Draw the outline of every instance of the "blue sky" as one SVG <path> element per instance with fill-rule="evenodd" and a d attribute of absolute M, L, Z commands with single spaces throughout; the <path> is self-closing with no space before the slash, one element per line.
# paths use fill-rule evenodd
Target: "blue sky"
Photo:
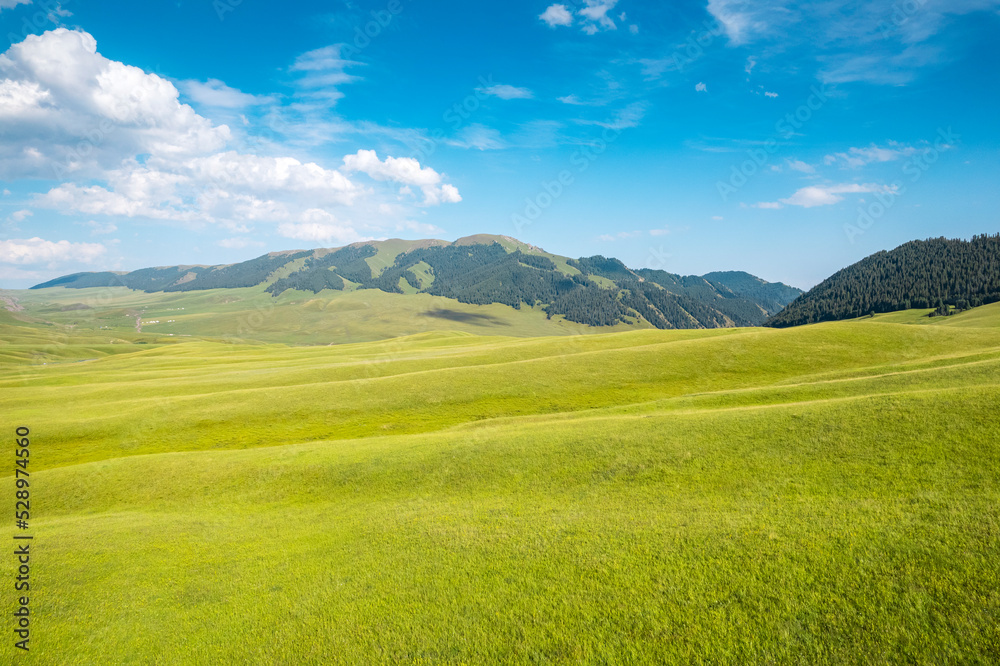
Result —
<path fill-rule="evenodd" d="M 568 256 L 612 255 L 635 267 L 654 267 L 684 274 L 736 269 L 806 288 L 864 256 L 920 237 L 963 237 L 1000 230 L 1000 125 L 997 121 L 1000 0 L 898 0 L 893 2 L 696 0 L 665 3 L 604 0 L 503 3 L 502 7 L 455 1 L 385 0 L 279 3 L 262 0 L 61 0 L 0 0 L 0 287 L 18 288 L 80 270 L 129 270 L 155 265 L 231 263 L 283 249 L 330 247 L 368 238 L 455 238 L 476 233 L 506 234 Z"/>

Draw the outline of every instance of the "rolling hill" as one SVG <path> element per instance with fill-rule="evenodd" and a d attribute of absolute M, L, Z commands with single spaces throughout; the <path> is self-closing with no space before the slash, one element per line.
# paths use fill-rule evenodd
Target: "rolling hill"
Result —
<path fill-rule="evenodd" d="M 26 296 L 23 312 L 0 311 L 0 408 L 9 426 L 31 429 L 31 473 L 33 661 L 42 664 L 89 663 L 995 663 L 1000 657 L 1000 462 L 997 379 L 1000 368 L 1000 303 L 929 320 L 923 310 L 787 329 L 643 330 L 528 339 L 441 331 L 363 344 L 292 346 L 124 333 L 113 343 L 90 330 L 21 320 L 45 290 Z M 222 299 L 227 289 L 166 295 L 196 308 L 194 299 Z M 52 305 L 52 316 L 103 315 L 99 301 L 88 310 Z M 0 558 L 0 577 L 13 581 L 18 561 Z M 0 642 L 0 662 L 14 663 L 13 640 Z M 130 298 L 164 299 L 165 295 L 131 292 Z M 1 483 L 14 488 L 12 464 Z M 389 299 L 433 297 L 378 293 Z"/>
<path fill-rule="evenodd" d="M 34 286 L 35 290 L 55 288 L 78 289 L 120 287 L 151 293 L 183 293 L 222 289 L 261 288 L 276 298 L 287 292 L 321 293 L 372 290 L 401 295 L 425 294 L 477 306 L 500 304 L 515 309 L 536 308 L 547 316 L 585 325 L 607 327 L 622 325 L 668 329 L 710 328 L 760 325 L 803 292 L 780 283 L 772 284 L 745 273 L 730 272 L 684 277 L 657 270 L 632 270 L 616 259 L 599 256 L 576 260 L 551 254 L 510 237 L 479 235 L 449 243 L 435 240 L 411 241 L 394 240 L 357 243 L 342 248 L 272 253 L 244 263 L 224 266 L 179 266 L 144 269 L 128 273 L 77 273 Z"/>
<path fill-rule="evenodd" d="M 786 308 L 768 319 L 766 325 L 780 328 L 819 322 L 855 318 L 871 314 L 933 307 L 945 315 L 954 307 L 960 310 L 1000 301 L 1000 234 L 976 236 L 969 241 L 940 238 L 909 242 L 891 251 L 878 252 L 838 272 L 795 300 Z"/>

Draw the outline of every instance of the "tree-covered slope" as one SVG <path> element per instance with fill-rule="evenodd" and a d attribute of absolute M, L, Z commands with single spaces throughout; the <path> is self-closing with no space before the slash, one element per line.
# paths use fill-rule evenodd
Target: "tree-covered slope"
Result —
<path fill-rule="evenodd" d="M 962 309 L 1000 301 L 1000 235 L 980 235 L 969 241 L 940 238 L 909 242 L 891 251 L 878 252 L 840 271 L 797 299 L 781 312 L 768 320 L 767 326 L 784 327 L 853 318 L 873 313 L 882 313 L 917 308 L 943 308 L 954 306 Z"/>
<path fill-rule="evenodd" d="M 289 290 L 307 291 L 371 289 L 400 294 L 426 293 L 473 305 L 503 304 L 519 310 L 522 306 L 542 308 L 549 317 L 560 316 L 573 322 L 596 326 L 624 324 L 649 325 L 663 329 L 713 328 L 735 326 L 758 326 L 801 292 L 785 285 L 772 285 L 745 273 L 715 274 L 726 278 L 684 277 L 660 271 L 631 270 L 617 259 L 597 256 L 575 260 L 550 254 L 512 238 L 500 236 L 473 236 L 450 243 L 439 241 L 390 241 L 361 243 L 331 250 L 274 253 L 232 266 L 186 266 L 144 269 L 130 273 L 81 273 L 38 285 L 34 289 L 53 287 L 80 288 L 122 286 L 148 292 L 173 292 L 262 286 L 275 297 Z M 753 289 L 737 287 L 737 283 L 752 285 Z"/>

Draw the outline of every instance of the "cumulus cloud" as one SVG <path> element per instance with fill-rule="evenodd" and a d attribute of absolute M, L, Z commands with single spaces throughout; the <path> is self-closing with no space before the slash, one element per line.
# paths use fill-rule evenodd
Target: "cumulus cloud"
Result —
<path fill-rule="evenodd" d="M 306 209 L 319 206 L 350 206 L 365 192 L 340 171 L 326 169 L 314 163 L 303 163 L 294 158 L 257 156 L 228 152 L 180 161 L 150 159 L 144 166 L 132 161 L 106 174 L 107 186 L 67 183 L 54 188 L 38 200 L 40 205 L 66 212 L 188 222 L 220 222 L 232 229 L 239 228 L 243 222 L 287 220 Z"/>
<path fill-rule="evenodd" d="M 0 12 L 4 9 L 12 8 L 20 4 L 31 4 L 32 0 L 0 0 Z"/>
<path fill-rule="evenodd" d="M 562 26 L 570 26 L 573 22 L 573 16 L 565 5 L 561 4 L 552 4 L 538 17 L 551 28 Z"/>
<path fill-rule="evenodd" d="M 481 92 L 487 95 L 494 96 L 505 100 L 516 99 L 530 99 L 534 96 L 532 91 L 526 88 L 513 86 L 505 84 L 499 84 L 491 86 L 477 89 Z"/>
<path fill-rule="evenodd" d="M 608 17 L 608 12 L 614 8 L 619 0 L 585 0 L 585 6 L 577 12 L 586 22 L 583 30 L 589 34 L 594 34 L 598 29 L 611 30 L 616 30 L 617 26 L 612 18 Z"/>
<path fill-rule="evenodd" d="M 582 31 L 589 35 L 593 35 L 603 30 L 617 30 L 617 25 L 614 19 L 607 14 L 617 5 L 618 0 L 584 0 L 583 6 L 578 9 L 575 17 L 571 10 L 564 4 L 552 4 L 538 17 L 551 28 L 572 26 L 579 19 Z M 638 32 L 637 26 L 629 26 L 634 35 Z M 622 21 L 626 20 L 626 14 L 622 12 L 618 18 Z"/>
<path fill-rule="evenodd" d="M 436 205 L 442 203 L 456 203 L 462 200 L 456 187 L 449 184 L 442 184 L 442 176 L 430 167 L 422 167 L 416 159 L 388 157 L 382 162 L 374 150 L 359 150 L 356 154 L 345 156 L 343 169 L 348 172 L 361 172 L 378 181 L 390 181 L 418 187 L 424 192 L 424 205 Z"/>
<path fill-rule="evenodd" d="M 26 38 L 0 55 L 0 178 L 38 178 L 63 182 L 35 196 L 36 205 L 71 215 L 150 219 L 198 225 L 217 224 L 237 233 L 247 232 L 254 223 L 327 226 L 287 230 L 332 238 L 361 237 L 350 225 L 351 215 L 319 220 L 317 211 L 333 216 L 332 210 L 352 209 L 370 225 L 382 216 L 394 224 L 407 213 L 395 193 L 390 197 L 354 182 L 347 167 L 332 169 L 298 158 L 237 152 L 230 147 L 233 138 L 228 126 L 215 124 L 181 102 L 179 89 L 161 76 L 102 57 L 92 36 L 82 31 L 59 29 Z M 302 93 L 295 105 L 297 113 L 311 104 L 328 110 L 332 87 L 356 79 L 343 71 L 354 63 L 341 57 L 342 47 L 325 47 L 301 55 L 291 67 Z M 435 171 L 412 160 L 389 157 L 384 162 L 361 164 L 370 177 L 416 186 L 424 193 L 419 205 L 434 205 L 461 201 L 458 190 Z M 271 98 L 248 95 L 215 79 L 179 83 L 190 101 L 226 112 L 270 104 Z M 483 134 L 466 138 L 485 150 L 494 137 Z M 267 152 L 280 153 L 280 144 L 267 144 Z M 104 229 L 114 229 L 112 222 L 96 221 Z"/>
<path fill-rule="evenodd" d="M 287 238 L 317 243 L 327 243 L 332 242 L 344 244 L 365 240 L 370 240 L 370 237 L 363 237 L 351 226 L 340 222 L 329 212 L 317 209 L 305 211 L 301 221 L 282 223 L 278 228 L 279 235 Z"/>
<path fill-rule="evenodd" d="M 8 216 L 8 220 L 13 223 L 19 223 L 33 215 L 33 211 L 25 209 L 16 211 Z"/>
<path fill-rule="evenodd" d="M 104 168 L 116 166 L 123 159 L 141 154 L 187 156 L 222 149 L 231 136 L 227 125 L 216 126 L 178 101 L 179 93 L 171 83 L 157 75 L 100 56 L 94 38 L 87 33 L 60 28 L 40 35 L 31 35 L 0 55 L 0 177 L 62 178 L 70 174 L 90 177 Z"/>
<path fill-rule="evenodd" d="M 101 258 L 107 250 L 102 244 L 82 243 L 72 243 L 65 240 L 54 242 L 35 237 L 27 240 L 12 240 L 0 241 L 0 263 L 19 265 L 46 265 L 52 267 L 71 262 L 90 264 Z"/>

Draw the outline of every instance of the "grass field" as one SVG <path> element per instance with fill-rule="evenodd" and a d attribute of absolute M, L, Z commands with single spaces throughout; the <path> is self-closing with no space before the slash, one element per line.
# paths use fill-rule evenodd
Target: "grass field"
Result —
<path fill-rule="evenodd" d="M 578 335 L 531 312 L 495 311 L 515 326 L 479 326 L 457 315 L 414 330 L 396 328 L 406 316 L 393 314 L 375 338 L 397 329 L 404 337 L 336 345 L 279 345 L 315 341 L 315 322 L 341 323 L 329 312 L 369 293 L 339 295 L 312 316 L 300 294 L 273 318 L 234 337 L 216 292 L 165 297 L 47 290 L 20 296 L 23 313 L 0 312 L 1 407 L 10 437 L 18 424 L 32 428 L 33 616 L 32 662 L 44 664 L 137 663 L 997 663 L 1000 649 L 1000 304 L 934 320 L 917 311 L 785 330 L 633 331 Z M 152 320 L 191 317 L 171 337 L 104 323 L 145 305 Z M 12 581 L 14 561 L 0 558 L 0 578 Z M 60 309 L 91 298 L 92 311 Z M 9 638 L 0 645 L 0 659 L 14 658 Z M 235 301 L 228 320 L 251 310 Z M 448 301 L 430 307 L 459 310 Z"/>

